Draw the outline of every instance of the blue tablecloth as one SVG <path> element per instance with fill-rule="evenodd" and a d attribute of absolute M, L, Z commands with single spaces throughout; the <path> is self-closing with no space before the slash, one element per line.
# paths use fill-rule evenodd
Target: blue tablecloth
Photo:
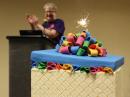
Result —
<path fill-rule="evenodd" d="M 42 50 L 32 51 L 31 56 L 31 60 L 37 62 L 54 62 L 64 64 L 73 64 L 75 66 L 79 66 L 94 67 L 103 66 L 112 68 L 114 70 L 118 69 L 120 66 L 124 64 L 124 57 L 120 56 L 107 55 L 106 57 L 97 57 L 81 56 L 72 55 L 62 54 L 55 51 L 57 50 L 53 49 L 50 49 L 52 50 Z"/>

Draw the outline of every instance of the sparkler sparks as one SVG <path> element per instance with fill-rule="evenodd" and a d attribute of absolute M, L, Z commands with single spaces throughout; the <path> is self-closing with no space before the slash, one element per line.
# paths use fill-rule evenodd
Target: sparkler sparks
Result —
<path fill-rule="evenodd" d="M 78 21 L 77 22 L 78 25 L 77 28 L 80 27 L 84 28 L 88 30 L 87 28 L 90 21 L 89 19 L 88 21 L 88 15 L 86 18 L 82 18 Z"/>

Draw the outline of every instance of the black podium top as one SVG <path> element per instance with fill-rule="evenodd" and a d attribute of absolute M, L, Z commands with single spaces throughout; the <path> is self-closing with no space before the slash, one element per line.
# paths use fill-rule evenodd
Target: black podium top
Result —
<path fill-rule="evenodd" d="M 28 36 L 6 36 L 7 39 L 14 38 L 45 38 L 47 37 L 42 37 L 38 35 L 32 35 Z"/>
<path fill-rule="evenodd" d="M 38 40 L 39 39 L 43 41 L 44 39 L 44 43 L 47 42 L 47 43 L 50 42 L 48 43 L 54 46 L 55 46 L 55 45 L 51 39 L 44 37 L 39 36 L 41 35 L 30 35 L 28 36 L 7 36 L 5 37 L 9 40 L 12 39 L 10 40 L 14 39 L 13 40 L 17 39 L 21 40 L 19 39 L 25 39 L 30 40 L 34 39 Z"/>

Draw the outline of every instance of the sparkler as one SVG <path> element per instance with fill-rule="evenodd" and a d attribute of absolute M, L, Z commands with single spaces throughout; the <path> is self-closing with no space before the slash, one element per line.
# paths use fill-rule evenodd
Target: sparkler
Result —
<path fill-rule="evenodd" d="M 77 28 L 81 27 L 84 28 L 85 31 L 88 31 L 88 25 L 90 21 L 88 18 L 89 14 L 86 16 L 88 17 L 82 18 L 78 21 L 77 22 L 78 25 Z"/>

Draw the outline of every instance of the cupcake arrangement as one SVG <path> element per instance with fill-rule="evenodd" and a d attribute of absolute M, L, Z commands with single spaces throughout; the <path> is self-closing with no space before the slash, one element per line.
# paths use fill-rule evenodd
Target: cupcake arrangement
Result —
<path fill-rule="evenodd" d="M 76 34 L 72 33 L 68 33 L 68 35 L 66 37 L 64 36 L 61 37 L 60 43 L 56 45 L 56 51 L 60 53 L 66 54 L 70 54 L 80 56 L 106 56 L 107 54 L 107 52 L 105 48 L 103 48 L 103 46 L 102 42 L 98 41 L 96 38 L 91 36 L 90 32 L 83 31 L 81 32 Z"/>

